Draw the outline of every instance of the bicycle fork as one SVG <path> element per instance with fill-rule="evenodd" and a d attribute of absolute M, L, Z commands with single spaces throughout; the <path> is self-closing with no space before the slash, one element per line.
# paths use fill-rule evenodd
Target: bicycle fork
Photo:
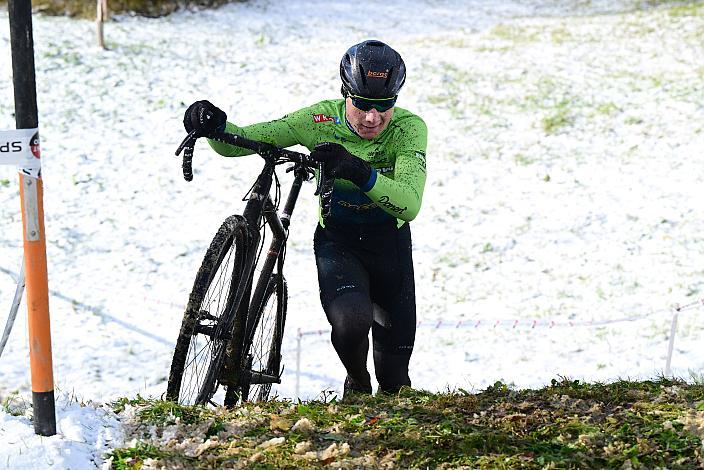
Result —
<path fill-rule="evenodd" d="M 254 339 L 256 329 L 261 319 L 265 302 L 276 289 L 280 295 L 285 295 L 283 270 L 285 242 L 288 236 L 288 228 L 292 214 L 299 196 L 303 181 L 306 177 L 306 171 L 295 171 L 295 176 L 280 218 L 269 195 L 266 199 L 261 212 L 272 233 L 272 240 L 264 262 L 258 282 L 251 299 L 248 312 L 244 345 L 244 350 L 249 351 Z M 249 381 L 254 384 L 264 384 L 281 383 L 281 357 L 280 344 L 285 325 L 285 309 L 276 304 L 276 312 L 274 330 L 272 340 L 272 351 L 268 358 L 267 364 L 262 364 L 263 370 L 253 371 L 251 367 L 252 357 L 243 358 L 246 362 L 244 367 L 245 373 L 250 373 Z M 285 302 L 285 299 L 277 298 L 277 302 Z M 278 275 L 273 275 L 275 267 Z"/>

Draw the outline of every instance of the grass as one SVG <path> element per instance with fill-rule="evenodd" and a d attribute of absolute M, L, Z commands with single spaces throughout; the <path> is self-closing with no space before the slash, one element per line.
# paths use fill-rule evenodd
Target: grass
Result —
<path fill-rule="evenodd" d="M 15 416 L 23 416 L 26 412 L 30 405 L 20 396 L 18 391 L 14 391 L 5 397 L 0 397 L 0 410 L 10 415 Z"/>
<path fill-rule="evenodd" d="M 541 124 L 543 129 L 546 134 L 550 135 L 558 133 L 563 128 L 571 125 L 573 121 L 573 118 L 571 114 L 570 106 L 571 102 L 568 100 L 561 100 L 551 109 L 549 114 L 542 119 Z"/>
<path fill-rule="evenodd" d="M 668 10 L 669 15 L 673 17 L 699 16 L 704 14 L 704 2 L 693 2 L 689 4 L 683 4 L 677 5 L 673 7 Z"/>
<path fill-rule="evenodd" d="M 532 164 L 535 163 L 536 159 L 534 158 L 521 153 L 519 153 L 514 156 L 514 162 L 518 165 L 523 166 L 527 166 Z"/>
<path fill-rule="evenodd" d="M 540 29 L 532 28 L 511 24 L 502 23 L 495 26 L 491 29 L 489 35 L 516 44 L 527 43 L 532 43 L 537 42 L 540 38 Z"/>
<path fill-rule="evenodd" d="M 295 403 L 277 400 L 258 404 L 247 404 L 232 410 L 184 407 L 168 402 L 138 399 L 115 402 L 116 411 L 124 411 L 128 404 L 133 407 L 133 440 L 128 447 L 112 450 L 112 468 L 138 469 L 146 462 L 166 467 L 203 468 L 320 468 L 329 465 L 339 468 L 536 468 L 693 468 L 703 466 L 702 439 L 704 429 L 704 385 L 666 379 L 639 382 L 623 380 L 612 383 L 588 383 L 563 378 L 540 390 L 516 390 L 500 381 L 478 394 L 459 389 L 438 394 L 407 389 L 394 396 L 357 397 L 340 403 L 336 400 Z"/>

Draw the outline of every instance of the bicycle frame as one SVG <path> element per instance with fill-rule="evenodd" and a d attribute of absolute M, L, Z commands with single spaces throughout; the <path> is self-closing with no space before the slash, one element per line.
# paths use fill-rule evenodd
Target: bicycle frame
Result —
<path fill-rule="evenodd" d="M 242 277 L 233 276 L 228 300 L 229 312 L 226 316 L 227 322 L 218 324 L 213 335 L 227 341 L 223 359 L 220 370 L 216 369 L 217 379 L 222 384 L 236 388 L 244 377 L 233 372 L 241 369 L 244 375 L 251 374 L 246 382 L 261 384 L 280 383 L 280 357 L 271 358 L 265 369 L 275 371 L 277 375 L 268 375 L 261 372 L 253 372 L 246 363 L 248 359 L 242 353 L 249 350 L 254 338 L 255 328 L 259 321 L 258 315 L 267 296 L 275 268 L 282 273 L 284 249 L 291 217 L 300 193 L 303 181 L 308 179 L 310 168 L 317 166 L 320 176 L 315 194 L 321 194 L 323 201 L 327 201 L 332 187 L 332 181 L 325 178 L 324 166 L 315 162 L 310 156 L 262 142 L 254 141 L 234 134 L 216 133 L 206 137 L 228 144 L 249 149 L 258 154 L 266 161 L 250 192 L 243 214 L 247 226 L 246 243 L 247 251 L 244 256 Z M 285 162 L 294 163 L 294 180 L 280 216 L 270 195 L 276 165 Z M 176 151 L 176 156 L 183 150 L 183 173 L 186 180 L 191 181 L 193 177 L 192 164 L 194 145 L 199 135 L 192 130 Z M 272 239 L 252 294 L 261 235 L 260 230 L 262 220 L 271 228 Z M 284 314 L 277 321 L 275 333 L 283 334 Z M 234 337 L 243 339 L 235 344 Z M 284 283 L 282 274 L 277 281 Z M 243 363 L 234 364 L 236 358 Z"/>

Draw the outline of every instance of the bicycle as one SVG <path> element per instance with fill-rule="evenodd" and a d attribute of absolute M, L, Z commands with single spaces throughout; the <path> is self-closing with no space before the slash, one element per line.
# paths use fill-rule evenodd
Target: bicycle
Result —
<path fill-rule="evenodd" d="M 213 398 L 220 384 L 226 389 L 223 405 L 230 407 L 241 401 L 262 401 L 267 400 L 273 383 L 280 383 L 283 370 L 281 352 L 287 307 L 287 287 L 283 272 L 286 244 L 291 217 L 303 182 L 313 179 L 316 167 L 320 175 L 315 193 L 323 198 L 323 214 L 329 213 L 329 196 L 332 189 L 332 179 L 324 179 L 324 168 L 308 155 L 226 133 L 214 133 L 208 138 L 254 151 L 264 159 L 264 167 L 243 200 L 247 202 L 242 215 L 232 215 L 223 222 L 208 248 L 196 277 L 183 318 L 172 361 L 166 395 L 167 399 L 183 404 L 217 404 Z M 294 177 L 284 208 L 279 215 L 280 185 L 275 171 L 276 165 L 294 163 L 287 171 L 293 171 Z M 195 142 L 199 136 L 193 131 L 186 137 L 177 150 L 176 155 L 184 151 L 182 168 L 185 180 L 192 181 L 192 160 Z M 272 240 L 255 283 L 255 273 L 264 244 L 263 233 L 267 226 L 272 230 Z M 275 199 L 271 199 L 270 190 L 276 182 Z"/>

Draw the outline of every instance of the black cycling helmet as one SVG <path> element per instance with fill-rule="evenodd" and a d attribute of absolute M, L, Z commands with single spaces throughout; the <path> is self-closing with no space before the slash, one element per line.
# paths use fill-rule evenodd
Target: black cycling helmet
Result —
<path fill-rule="evenodd" d="M 369 98 L 391 98 L 397 96 L 405 81 L 406 74 L 405 65 L 399 53 L 381 41 L 375 40 L 368 40 L 348 48 L 342 59 L 340 65 L 340 74 L 342 81 L 342 96 L 353 95 Z"/>

